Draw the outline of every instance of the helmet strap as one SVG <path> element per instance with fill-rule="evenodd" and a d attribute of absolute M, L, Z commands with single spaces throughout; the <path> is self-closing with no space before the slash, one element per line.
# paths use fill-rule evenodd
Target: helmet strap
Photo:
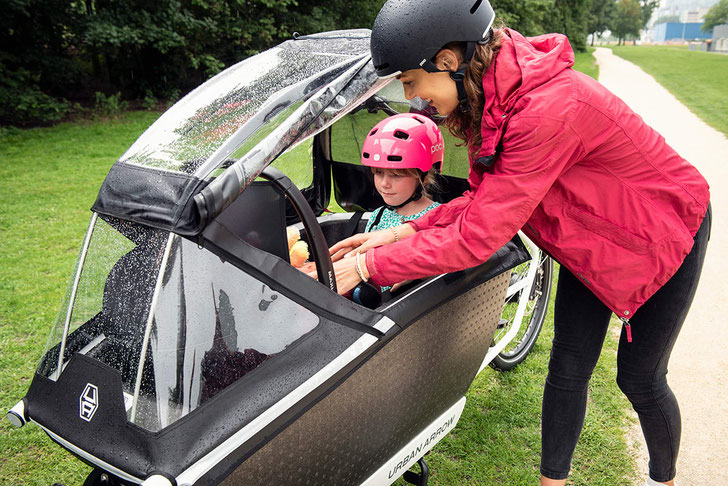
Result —
<path fill-rule="evenodd" d="M 429 72 L 448 72 L 451 79 L 455 82 L 457 91 L 459 106 L 460 110 L 464 113 L 470 112 L 470 106 L 468 105 L 467 94 L 464 83 L 465 72 L 468 64 L 475 52 L 476 45 L 488 40 L 478 42 L 472 41 L 468 41 L 466 45 L 466 50 L 464 54 L 464 60 L 461 66 L 455 71 L 444 70 L 438 69 L 432 60 L 422 64 L 422 68 Z M 491 30 L 489 32 L 486 38 L 489 38 Z"/>
<path fill-rule="evenodd" d="M 470 112 L 470 107 L 468 103 L 467 97 L 467 93 L 465 88 L 464 81 L 466 66 L 464 65 L 454 72 L 450 72 L 450 78 L 454 81 L 456 85 L 459 105 L 460 110 L 464 113 Z"/>
<path fill-rule="evenodd" d="M 411 202 L 419 200 L 423 196 L 422 185 L 419 183 L 412 195 L 404 202 L 398 205 L 386 205 L 387 208 L 393 211 L 401 208 L 405 206 Z"/>
<path fill-rule="evenodd" d="M 457 91 L 460 110 L 464 113 L 470 112 L 470 106 L 468 105 L 467 94 L 464 83 L 465 72 L 467 67 L 467 65 L 472 58 L 474 54 L 477 42 L 472 41 L 468 41 L 466 47 L 463 64 L 454 72 L 450 72 L 450 76 L 456 84 Z"/>

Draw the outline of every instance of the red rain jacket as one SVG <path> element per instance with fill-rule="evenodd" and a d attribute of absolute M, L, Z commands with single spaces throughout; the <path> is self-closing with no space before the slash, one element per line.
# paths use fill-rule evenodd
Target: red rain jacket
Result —
<path fill-rule="evenodd" d="M 709 200 L 709 186 L 699 172 L 666 144 L 665 139 L 643 122 L 625 103 L 591 78 L 571 69 L 575 56 L 565 36 L 553 34 L 530 38 L 505 28 L 501 50 L 483 78 L 485 105 L 481 126 L 483 139 L 478 158 L 495 154 L 494 165 L 486 171 L 471 158 L 469 181 L 472 190 L 411 223 L 418 232 L 403 241 L 368 251 L 366 263 L 374 283 L 384 286 L 407 279 L 461 270 L 485 261 L 521 229 L 538 245 L 578 277 L 603 302 L 620 317 L 629 317 L 674 274 L 693 245 L 693 238 L 705 214 Z"/>

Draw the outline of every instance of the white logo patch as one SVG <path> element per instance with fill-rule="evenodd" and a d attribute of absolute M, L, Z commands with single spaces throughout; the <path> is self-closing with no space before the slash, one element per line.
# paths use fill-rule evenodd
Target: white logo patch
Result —
<path fill-rule="evenodd" d="M 99 392 L 97 386 L 90 383 L 88 383 L 79 398 L 80 407 L 79 414 L 80 418 L 88 422 L 91 421 L 98 407 Z"/>

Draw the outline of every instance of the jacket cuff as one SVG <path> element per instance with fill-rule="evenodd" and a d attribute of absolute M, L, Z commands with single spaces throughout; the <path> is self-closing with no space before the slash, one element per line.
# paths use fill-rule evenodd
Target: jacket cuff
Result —
<path fill-rule="evenodd" d="M 375 256 L 376 248 L 370 250 L 365 253 L 365 262 L 367 270 L 369 274 L 369 281 L 380 286 L 386 286 L 380 281 L 375 261 Z"/>
<path fill-rule="evenodd" d="M 417 220 L 412 220 L 404 223 L 404 224 L 408 224 L 412 226 L 416 232 L 419 231 L 421 231 L 422 228 L 420 228 L 417 222 Z"/>

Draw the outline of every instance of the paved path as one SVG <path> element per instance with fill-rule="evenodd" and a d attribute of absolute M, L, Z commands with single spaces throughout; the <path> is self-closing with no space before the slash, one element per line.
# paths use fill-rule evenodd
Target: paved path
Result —
<path fill-rule="evenodd" d="M 650 76 L 634 65 L 612 54 L 610 49 L 598 48 L 595 55 L 600 68 L 599 81 L 623 100 L 649 124 L 664 136 L 669 144 L 701 171 L 710 184 L 714 217 L 711 238 L 698 291 L 685 324 L 672 355 L 669 368 L 669 382 L 680 403 L 683 420 L 682 440 L 676 482 L 679 486 L 728 485 L 728 224 L 728 139 L 699 119 Z M 636 433 L 640 439 L 641 456 L 647 458 L 641 433 Z"/>

